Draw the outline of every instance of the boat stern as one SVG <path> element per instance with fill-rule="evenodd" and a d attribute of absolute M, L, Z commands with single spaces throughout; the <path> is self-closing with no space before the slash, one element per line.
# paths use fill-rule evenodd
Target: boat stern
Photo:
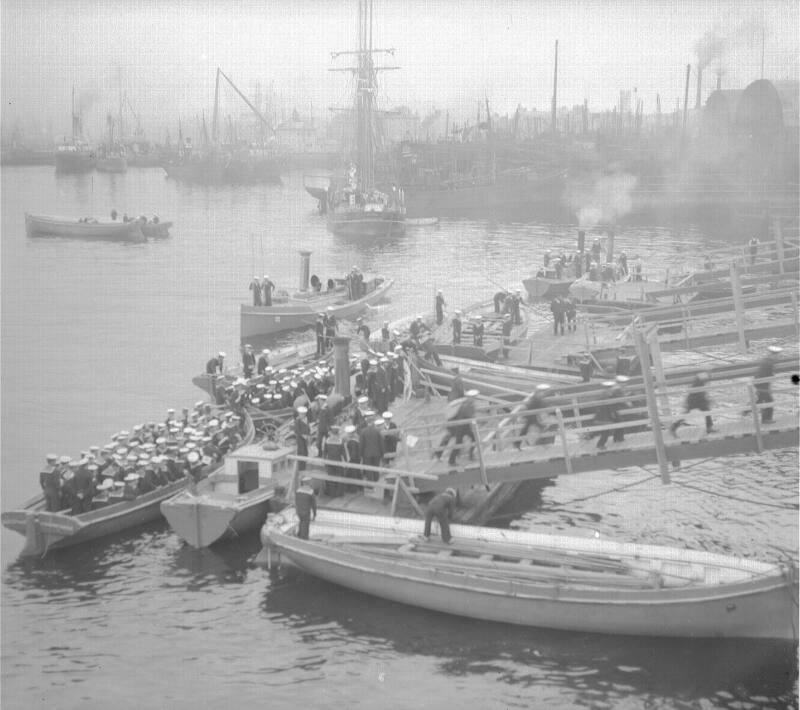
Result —
<path fill-rule="evenodd" d="M 60 513 L 50 513 L 41 511 L 19 510 L 2 513 L 1 523 L 7 528 L 15 531 L 25 536 L 25 545 L 21 552 L 22 556 L 44 555 L 49 549 L 59 546 L 62 541 L 77 534 L 83 526 L 80 520 L 71 516 Z"/>

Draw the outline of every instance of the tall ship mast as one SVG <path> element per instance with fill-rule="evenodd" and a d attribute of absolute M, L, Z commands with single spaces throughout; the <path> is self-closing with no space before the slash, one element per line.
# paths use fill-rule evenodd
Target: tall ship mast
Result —
<path fill-rule="evenodd" d="M 377 72 L 398 68 L 374 65 L 374 54 L 394 54 L 394 49 L 373 49 L 373 0 L 359 0 L 359 45 L 358 50 L 332 53 L 333 60 L 345 55 L 355 56 L 355 66 L 330 69 L 352 73 L 355 83 L 354 102 L 352 111 L 354 131 L 352 161 L 343 180 L 329 189 L 327 197 L 328 229 L 334 233 L 352 236 L 376 237 L 402 234 L 405 230 L 405 211 L 403 191 L 394 184 L 382 190 L 375 185 L 375 162 L 377 143 L 375 120 L 375 97 L 377 93 Z"/>

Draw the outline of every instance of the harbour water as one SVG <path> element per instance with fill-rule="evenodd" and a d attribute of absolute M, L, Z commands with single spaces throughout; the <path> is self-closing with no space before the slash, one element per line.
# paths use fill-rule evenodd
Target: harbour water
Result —
<path fill-rule="evenodd" d="M 264 572 L 252 562 L 260 546 L 255 536 L 213 550 L 193 551 L 185 546 L 162 523 L 38 560 L 16 560 L 23 539 L 2 531 L 2 703 L 4 708 L 218 707 L 232 703 L 271 706 L 545 708 L 796 708 L 797 649 L 750 642 L 691 642 L 571 634 L 479 623 L 372 599 L 292 572 Z M 573 248 L 575 224 L 537 220 L 521 223 L 453 221 L 378 243 L 347 241 L 328 233 L 297 173 L 280 186 L 202 188 L 177 185 L 156 169 L 133 169 L 124 175 L 55 176 L 51 167 L 2 169 L 2 508 L 16 507 L 38 491 L 38 468 L 48 452 L 73 455 L 138 422 L 160 420 L 168 407 L 186 406 L 203 397 L 190 380 L 216 350 L 238 360 L 238 309 L 253 275 L 269 274 L 280 288 L 294 289 L 299 278 L 299 248 L 312 250 L 312 272 L 323 278 L 342 274 L 353 265 L 397 279 L 390 301 L 370 315 L 377 321 L 431 310 L 435 288 L 443 288 L 449 310 L 491 297 L 498 286 L 514 288 L 539 265 L 544 249 Z M 664 487 L 653 470 L 635 469 L 567 477 L 544 489 L 534 510 L 507 524 L 777 559 L 786 554 L 797 560 L 798 452 L 782 451 L 685 464 Z M 169 239 L 134 245 L 25 237 L 24 212 L 101 216 L 113 209 L 135 216 L 142 212 L 175 222 Z M 618 230 L 617 247 L 661 269 L 725 244 L 728 230 L 684 222 L 667 225 L 629 225 Z"/>

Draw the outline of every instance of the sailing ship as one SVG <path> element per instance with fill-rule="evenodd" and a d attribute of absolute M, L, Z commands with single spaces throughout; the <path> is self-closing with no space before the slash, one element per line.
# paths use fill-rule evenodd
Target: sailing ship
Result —
<path fill-rule="evenodd" d="M 377 89 L 377 72 L 397 67 L 376 67 L 372 55 L 380 53 L 393 54 L 393 49 L 373 49 L 372 36 L 372 23 L 373 13 L 372 0 L 359 1 L 359 49 L 352 52 L 335 52 L 333 59 L 343 55 L 356 55 L 356 66 L 331 70 L 351 72 L 355 79 L 355 94 L 352 114 L 354 118 L 354 159 L 346 173 L 344 180 L 333 182 L 327 192 L 327 226 L 332 233 L 347 236 L 376 237 L 401 235 L 405 230 L 404 191 L 395 185 L 380 189 L 375 180 L 376 128 L 374 117 L 374 106 Z"/>
<path fill-rule="evenodd" d="M 95 156 L 82 134 L 82 118 L 80 112 L 76 113 L 75 107 L 74 86 L 72 92 L 72 134 L 71 139 L 56 147 L 55 156 L 55 168 L 57 173 L 82 173 L 91 171 L 95 164 Z"/>

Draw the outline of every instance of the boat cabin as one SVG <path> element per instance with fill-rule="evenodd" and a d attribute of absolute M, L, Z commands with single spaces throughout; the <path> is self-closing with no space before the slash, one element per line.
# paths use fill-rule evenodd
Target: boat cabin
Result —
<path fill-rule="evenodd" d="M 235 495 L 242 495 L 263 487 L 269 486 L 276 482 L 287 482 L 291 475 L 291 469 L 288 455 L 295 453 L 294 448 L 284 447 L 265 449 L 262 443 L 244 446 L 228 454 L 223 469 L 210 475 L 208 480 L 214 492 Z"/>

